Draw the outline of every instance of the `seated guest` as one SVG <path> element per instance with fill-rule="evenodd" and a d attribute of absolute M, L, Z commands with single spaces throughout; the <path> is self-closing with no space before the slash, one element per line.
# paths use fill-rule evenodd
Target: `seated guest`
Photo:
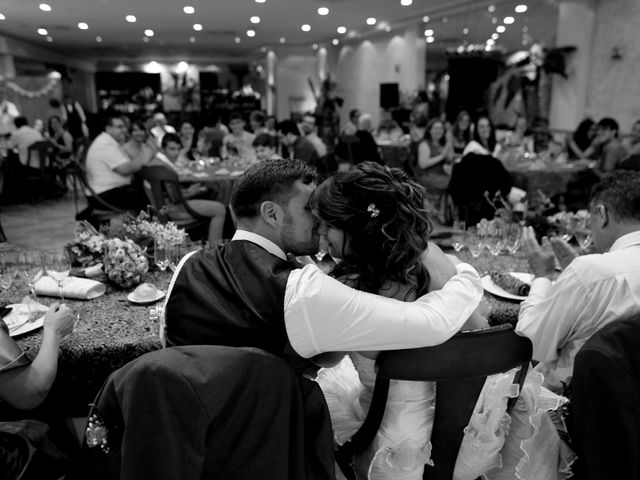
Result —
<path fill-rule="evenodd" d="M 0 137 L 4 138 L 8 137 L 15 128 L 15 119 L 20 116 L 20 112 L 15 104 L 7 99 L 6 96 L 7 85 L 4 77 L 0 76 Z"/>
<path fill-rule="evenodd" d="M 208 122 L 204 126 L 198 133 L 194 151 L 195 154 L 205 157 L 222 157 L 222 152 L 224 139 L 228 132 L 225 126 L 220 121 L 218 116 L 215 114 L 208 118 Z"/>
<path fill-rule="evenodd" d="M 27 118 L 20 116 L 14 119 L 15 129 L 11 134 L 9 140 L 10 147 L 17 149 L 20 163 L 26 167 L 29 160 L 29 147 L 36 142 L 45 140 L 44 138 L 38 130 L 28 125 Z M 40 158 L 35 151 L 35 159 L 32 153 L 32 158 L 28 166 L 30 168 L 37 170 L 40 168 Z"/>
<path fill-rule="evenodd" d="M 235 112 L 230 115 L 229 125 L 231 132 L 225 136 L 223 140 L 222 157 L 225 158 L 232 155 L 241 157 L 242 158 L 253 156 L 252 144 L 255 137 L 255 135 L 245 130 L 245 122 L 242 114 L 238 112 Z"/>
<path fill-rule="evenodd" d="M 286 120 L 278 123 L 278 130 L 282 144 L 287 148 L 291 159 L 301 160 L 314 167 L 318 166 L 319 160 L 319 156 L 313 144 L 301 134 L 295 122 L 291 120 Z"/>
<path fill-rule="evenodd" d="M 349 119 L 342 131 L 340 136 L 346 136 L 355 135 L 358 129 L 358 120 L 361 114 L 360 109 L 352 109 L 349 113 Z"/>
<path fill-rule="evenodd" d="M 627 151 L 618 138 L 619 127 L 617 122 L 611 118 L 604 118 L 597 123 L 596 136 L 587 152 L 588 158 L 593 154 L 598 161 L 597 172 L 602 175 L 614 170 L 622 160 L 628 156 Z"/>
<path fill-rule="evenodd" d="M 418 146 L 417 168 L 414 169 L 417 181 L 429 190 L 443 191 L 446 190 L 451 176 L 445 170 L 445 165 L 449 164 L 452 158 L 452 144 L 448 142 L 444 123 L 439 119 L 435 118 L 430 121 L 425 132 L 425 136 Z"/>
<path fill-rule="evenodd" d="M 53 384 L 57 372 L 59 348 L 61 341 L 73 331 L 75 317 L 67 306 L 55 304 L 44 314 L 42 343 L 33 361 L 29 360 L 25 353 L 20 352 L 20 347 L 10 338 L 8 329 L 4 321 L 0 318 L 0 403 L 5 402 L 11 407 L 21 410 L 32 410 L 39 406 L 46 398 Z M 3 479 L 38 478 L 63 478 L 66 460 L 46 436 L 47 426 L 34 420 L 29 420 L 30 428 L 22 422 L 8 422 L 0 417 L 0 475 Z M 20 445 L 26 442 L 32 450 L 37 449 L 37 454 L 25 458 L 18 455 Z"/>
<path fill-rule="evenodd" d="M 266 115 L 261 110 L 257 110 L 250 113 L 249 122 L 251 130 L 255 136 L 256 136 L 262 133 L 268 133 L 266 126 Z"/>
<path fill-rule="evenodd" d="M 188 199 L 203 193 L 203 187 L 198 184 L 192 184 L 189 188 L 181 190 L 182 196 L 187 199 L 188 205 L 197 213 L 203 216 L 211 218 L 209 226 L 208 237 L 208 241 L 212 243 L 222 238 L 226 211 L 225 205 L 215 200 Z M 182 149 L 180 137 L 176 134 L 167 133 L 163 138 L 161 146 L 163 148 L 154 157 L 149 166 L 159 166 L 167 168 L 177 173 L 175 162 L 176 163 Z M 169 198 L 165 205 L 167 206 L 169 218 L 172 220 L 182 220 L 192 218 L 181 203 L 174 203 Z"/>
<path fill-rule="evenodd" d="M 640 155 L 640 120 L 637 120 L 632 126 L 630 135 L 622 141 L 623 145 L 626 149 L 629 156 Z"/>
<path fill-rule="evenodd" d="M 553 139 L 551 133 L 549 129 L 549 124 L 547 120 L 543 118 L 536 118 L 533 123 L 531 129 L 533 141 L 533 152 L 538 153 L 543 153 L 548 150 L 550 141 Z"/>
<path fill-rule="evenodd" d="M 376 132 L 376 138 L 378 142 L 389 143 L 398 143 L 404 134 L 402 129 L 397 122 L 393 119 L 390 111 L 386 109 L 382 109 L 380 122 Z"/>
<path fill-rule="evenodd" d="M 193 151 L 196 147 L 197 139 L 194 126 L 189 122 L 183 122 L 180 127 L 179 133 L 180 137 L 183 147 L 180 153 L 178 164 L 186 164 L 189 160 L 193 160 Z"/>
<path fill-rule="evenodd" d="M 517 149 L 523 153 L 533 153 L 533 139 L 528 133 L 528 127 L 526 118 L 523 116 L 518 116 L 515 122 L 513 130 L 506 137 L 504 141 L 504 147 L 506 148 Z"/>
<path fill-rule="evenodd" d="M 586 118 L 580 122 L 575 132 L 568 135 L 566 140 L 568 153 L 570 159 L 580 159 L 587 158 L 587 152 L 595 136 L 596 130 L 596 123 L 590 118 Z"/>
<path fill-rule="evenodd" d="M 256 136 L 255 140 L 253 142 L 253 146 L 258 161 L 263 161 L 271 159 L 276 153 L 277 146 L 276 141 L 271 135 L 266 133 L 263 133 Z"/>
<path fill-rule="evenodd" d="M 367 113 L 360 114 L 358 121 L 358 130 L 355 134 L 359 141 L 357 145 L 355 163 L 360 163 L 366 161 L 372 161 L 381 165 L 382 160 L 376 143 L 371 133 L 373 130 L 372 120 L 371 115 Z"/>
<path fill-rule="evenodd" d="M 516 331 L 530 338 L 533 344 L 533 358 L 539 362 L 536 368 L 545 376 L 545 385 L 559 393 L 571 380 L 575 355 L 587 340 L 597 331 L 605 325 L 640 313 L 640 173 L 619 171 L 607 175 L 594 187 L 590 203 L 590 219 L 592 236 L 598 254 L 577 257 L 564 241 L 552 238 L 550 245 L 544 239 L 542 248 L 537 242 L 530 226 L 523 232 L 523 242 L 531 269 L 535 276 L 529 296 L 521 305 Z M 552 286 L 556 262 L 554 251 L 560 263 L 567 266 Z"/>
<path fill-rule="evenodd" d="M 497 143 L 496 138 L 495 129 L 489 117 L 485 116 L 480 116 L 475 122 L 473 130 L 473 140 L 471 140 L 463 150 L 463 156 L 472 153 L 497 157 L 501 149 L 500 145 Z"/>
<path fill-rule="evenodd" d="M 454 155 L 458 157 L 461 156 L 466 146 L 472 139 L 472 127 L 470 115 L 465 109 L 459 112 L 452 129 L 452 146 Z"/>
<path fill-rule="evenodd" d="M 304 162 L 297 160 L 273 159 L 253 166 L 237 179 L 232 190 L 231 208 L 239 228 L 230 242 L 219 242 L 212 248 L 185 256 L 175 271 L 163 310 L 162 338 L 166 346 L 201 344 L 257 347 L 301 365 L 299 357 L 308 358 L 326 351 L 373 350 L 420 347 L 442 343 L 455 334 L 478 306 L 482 296 L 482 288 L 478 274 L 469 265 L 456 265 L 456 273 L 439 292 L 422 295 L 413 302 L 404 302 L 354 290 L 327 276 L 314 264 L 303 266 L 288 259 L 287 255 L 309 255 L 317 253 L 319 245 L 318 222 L 310 210 L 309 199 L 315 187 L 315 171 Z M 363 199 L 362 209 L 367 210 L 368 201 Z"/>
<path fill-rule="evenodd" d="M 327 153 L 327 148 L 322 139 L 317 134 L 316 120 L 315 116 L 311 115 L 305 115 L 301 124 L 300 129 L 302 133 L 313 145 L 316 149 L 317 153 L 320 158 L 324 157 Z"/>
<path fill-rule="evenodd" d="M 139 121 L 132 122 L 130 139 L 123 145 L 123 149 L 130 159 L 135 162 L 138 161 L 145 165 L 147 165 L 154 157 L 158 149 L 155 139 L 147 134 L 143 123 Z"/>
<path fill-rule="evenodd" d="M 96 137 L 88 149 L 86 159 L 86 172 L 89 185 L 103 200 L 116 207 L 125 210 L 130 210 L 136 214 L 146 209 L 147 202 L 143 194 L 136 188 L 131 185 L 134 174 L 140 170 L 145 164 L 145 158 L 130 159 L 121 147 L 125 137 L 125 124 L 120 116 L 110 116 L 106 118 L 104 131 Z M 90 207 L 100 207 L 90 195 L 88 199 Z"/>
<path fill-rule="evenodd" d="M 175 128 L 167 123 L 166 117 L 162 112 L 158 112 L 153 115 L 153 119 L 155 123 L 155 126 L 151 128 L 150 132 L 156 139 L 159 145 L 165 133 L 176 133 Z"/>
<path fill-rule="evenodd" d="M 59 116 L 53 115 L 47 120 L 47 130 L 49 135 L 49 139 L 55 148 L 57 160 L 58 159 L 62 161 L 67 160 L 71 157 L 74 149 L 73 138 L 69 131 L 64 126 Z"/>

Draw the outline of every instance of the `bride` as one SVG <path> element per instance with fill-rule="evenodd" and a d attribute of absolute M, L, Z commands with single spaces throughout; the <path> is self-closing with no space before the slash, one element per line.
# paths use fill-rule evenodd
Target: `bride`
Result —
<path fill-rule="evenodd" d="M 316 188 L 311 204 L 321 221 L 320 231 L 332 257 L 339 261 L 330 274 L 357 289 L 410 302 L 428 291 L 439 289 L 454 272 L 454 266 L 438 247 L 428 242 L 432 227 L 430 213 L 425 207 L 426 191 L 399 169 L 390 169 L 371 162 L 363 162 L 352 171 L 339 173 Z M 545 412 L 558 407 L 565 400 L 541 389 L 542 377 L 534 372 L 529 374 L 519 401 L 509 416 L 506 412 L 507 398 L 515 395 L 512 381 L 515 371 L 488 377 L 464 435 L 454 474 L 454 480 L 474 479 L 484 474 L 491 479 L 513 478 L 546 480 L 564 478 L 562 472 L 569 455 Z M 434 415 L 435 383 L 392 380 L 381 426 L 371 446 L 355 458 L 353 464 L 358 479 L 422 479 L 424 464 L 432 464 L 430 437 Z M 375 363 L 378 351 L 325 354 L 316 359 L 319 365 L 334 366 L 320 369 L 317 380 L 324 392 L 330 412 L 336 442 L 341 445 L 356 432 L 366 416 L 375 383 Z M 462 329 L 487 327 L 487 323 L 480 315 L 474 314 Z"/>

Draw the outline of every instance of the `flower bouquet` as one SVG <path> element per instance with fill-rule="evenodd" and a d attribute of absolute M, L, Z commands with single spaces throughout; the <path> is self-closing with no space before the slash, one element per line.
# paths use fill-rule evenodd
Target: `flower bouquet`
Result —
<path fill-rule="evenodd" d="M 103 249 L 103 257 L 104 271 L 111 282 L 115 285 L 121 288 L 130 288 L 141 283 L 143 275 L 147 273 L 149 266 L 146 255 L 142 248 L 129 239 L 123 240 L 117 238 L 113 238 L 105 241 Z"/>
<path fill-rule="evenodd" d="M 70 259 L 72 267 L 78 267 L 85 268 L 97 265 L 102 262 L 103 245 L 106 239 L 103 235 L 97 232 L 92 225 L 85 221 L 81 221 L 76 223 L 74 242 L 65 246 Z"/>

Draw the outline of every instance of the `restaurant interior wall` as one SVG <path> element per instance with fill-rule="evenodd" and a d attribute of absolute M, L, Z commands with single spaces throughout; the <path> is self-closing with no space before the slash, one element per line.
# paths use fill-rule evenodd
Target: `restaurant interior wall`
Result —
<path fill-rule="evenodd" d="M 276 117 L 281 120 L 289 117 L 293 114 L 302 113 L 316 110 L 316 101 L 309 82 L 313 83 L 314 87 L 318 92 L 320 85 L 318 70 L 318 58 L 315 52 L 310 49 L 310 53 L 306 54 L 301 53 L 287 54 L 279 53 L 276 65 L 275 85 L 276 89 Z"/>

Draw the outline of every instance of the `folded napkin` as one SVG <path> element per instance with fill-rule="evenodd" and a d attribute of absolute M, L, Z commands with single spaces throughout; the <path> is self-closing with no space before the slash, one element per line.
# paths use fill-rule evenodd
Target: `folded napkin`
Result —
<path fill-rule="evenodd" d="M 48 307 L 35 301 L 29 297 L 25 297 L 20 303 L 10 305 L 11 309 L 10 313 L 4 317 L 3 321 L 7 327 L 11 336 L 16 336 L 42 326 L 44 315 L 47 311 Z"/>
<path fill-rule="evenodd" d="M 96 298 L 104 294 L 106 290 L 106 286 L 100 282 L 90 279 L 74 277 L 67 277 L 63 282 L 63 287 L 62 291 L 65 298 L 70 298 L 88 300 Z M 43 276 L 35 283 L 35 294 L 55 297 L 59 296 L 59 292 L 58 285 L 54 279 L 48 276 Z"/>

